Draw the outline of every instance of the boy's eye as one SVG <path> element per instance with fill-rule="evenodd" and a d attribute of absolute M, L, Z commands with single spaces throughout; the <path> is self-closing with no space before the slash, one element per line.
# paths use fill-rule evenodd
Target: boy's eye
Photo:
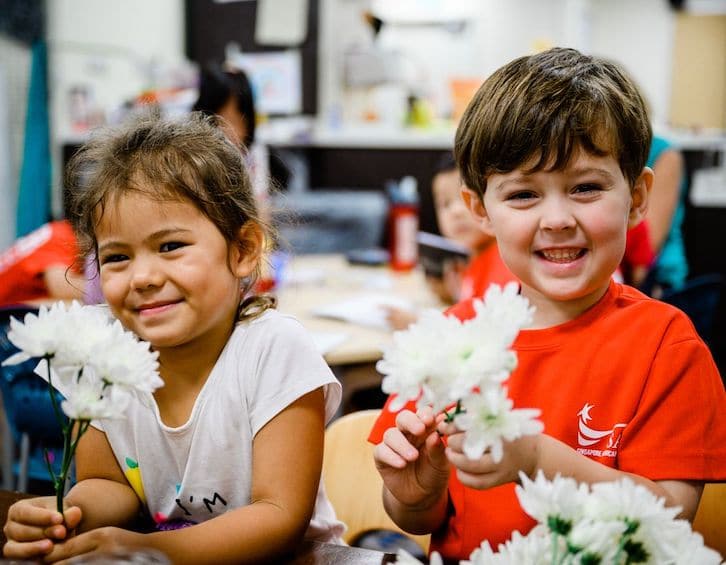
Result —
<path fill-rule="evenodd" d="M 505 198 L 508 200 L 527 200 L 536 197 L 536 194 L 532 191 L 519 191 L 510 194 Z"/>
<path fill-rule="evenodd" d="M 577 185 L 574 190 L 575 192 L 584 193 L 591 192 L 595 192 L 600 190 L 600 186 L 596 184 L 590 183 L 582 183 L 584 184 Z"/>
<path fill-rule="evenodd" d="M 160 252 L 164 253 L 166 252 L 170 252 L 185 246 L 186 244 L 181 242 L 175 241 L 170 242 L 165 242 L 160 245 Z"/>
<path fill-rule="evenodd" d="M 121 254 L 109 254 L 111 255 L 102 256 L 100 259 L 100 263 L 101 265 L 109 263 L 116 263 L 124 261 L 128 259 L 128 256 Z"/>

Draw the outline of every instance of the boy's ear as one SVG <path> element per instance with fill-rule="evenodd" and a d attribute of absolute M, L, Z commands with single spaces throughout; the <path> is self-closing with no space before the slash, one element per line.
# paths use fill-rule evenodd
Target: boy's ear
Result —
<path fill-rule="evenodd" d="M 644 167 L 643 170 L 635 182 L 631 194 L 631 204 L 628 221 L 628 228 L 634 227 L 640 223 L 645 216 L 648 207 L 650 192 L 653 184 L 654 174 L 652 170 L 648 167 Z"/>
<path fill-rule="evenodd" d="M 265 244 L 265 238 L 264 233 L 261 227 L 257 222 L 251 221 L 247 221 L 239 230 L 236 241 L 232 242 L 230 249 L 230 265 L 233 273 L 239 278 L 243 278 L 249 276 L 257 268 L 263 252 Z"/>
<path fill-rule="evenodd" d="M 463 187 L 461 190 L 461 196 L 465 204 L 483 231 L 492 236 L 494 235 L 491 226 L 491 222 L 481 197 L 474 191 L 467 187 Z"/>

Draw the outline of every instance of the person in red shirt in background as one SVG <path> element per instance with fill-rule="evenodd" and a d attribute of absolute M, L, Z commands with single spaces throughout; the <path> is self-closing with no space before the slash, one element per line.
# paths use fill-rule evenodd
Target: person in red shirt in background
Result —
<path fill-rule="evenodd" d="M 77 241 L 69 222 L 62 220 L 48 223 L 18 240 L 9 248 L 0 254 L 0 306 L 23 303 L 45 299 L 82 299 L 85 280 L 77 263 L 78 253 Z"/>
<path fill-rule="evenodd" d="M 513 346 L 519 362 L 505 384 L 515 408 L 540 408 L 544 432 L 505 443 L 503 458 L 496 464 L 490 452 L 470 461 L 463 452 L 463 434 L 425 408 L 417 412 L 407 409 L 395 414 L 385 407 L 370 434 L 376 466 L 383 479 L 383 501 L 388 514 L 404 530 L 418 534 L 432 533 L 431 548 L 450 560 L 466 559 L 486 539 L 495 548 L 517 531 L 525 535 L 535 523 L 519 506 L 514 487 L 521 471 L 532 479 L 541 471 L 549 480 L 560 474 L 588 484 L 629 478 L 664 499 L 665 506 L 680 507 L 680 518 L 693 520 L 705 481 L 726 481 L 726 392 L 710 352 L 684 312 L 612 280 L 624 254 L 627 230 L 640 223 L 646 212 L 654 174 L 646 164 L 652 132 L 643 99 L 630 78 L 615 64 L 568 49 L 557 48 L 511 61 L 487 78 L 466 110 L 456 134 L 455 153 L 466 188 L 463 193 L 472 214 L 495 235 L 503 259 L 520 281 L 522 293 L 535 308 L 532 326 L 519 332 Z M 472 300 L 457 304 L 448 312 L 464 321 L 475 316 Z"/>
<path fill-rule="evenodd" d="M 640 224 L 628 230 L 626 237 L 626 245 L 623 259 L 616 277 L 617 282 L 623 282 L 636 288 L 640 288 L 642 284 L 645 280 L 656 259 L 656 255 L 652 246 L 648 221 L 644 219 Z"/>
<path fill-rule="evenodd" d="M 461 177 L 452 153 L 448 152 L 441 157 L 432 180 L 432 192 L 437 221 L 441 234 L 471 251 L 471 258 L 468 262 L 460 261 L 450 261 L 444 264 L 444 275 L 442 279 L 427 277 L 427 281 L 432 289 L 443 302 L 448 305 L 474 297 L 482 297 L 491 283 L 502 285 L 517 280 L 501 259 L 494 237 L 483 230 L 470 213 L 461 196 L 462 186 Z M 419 318 L 415 312 L 393 307 L 386 307 L 388 321 L 393 330 L 403 330 Z"/>

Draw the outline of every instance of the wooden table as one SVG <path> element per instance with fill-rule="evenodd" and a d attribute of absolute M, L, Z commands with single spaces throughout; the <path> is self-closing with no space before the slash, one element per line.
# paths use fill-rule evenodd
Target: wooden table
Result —
<path fill-rule="evenodd" d="M 381 565 L 395 562 L 395 555 L 366 549 L 315 542 L 303 542 L 297 551 L 286 560 L 276 560 L 276 563 L 294 565 Z M 4 490 L 0 490 L 0 526 L 5 524 L 8 508 L 17 501 L 32 496 L 27 494 Z M 0 547 L 5 544 L 6 539 L 0 528 Z M 0 564 L 5 562 L 0 558 Z"/>
<path fill-rule="evenodd" d="M 281 286 L 277 293 L 280 311 L 292 315 L 302 322 L 304 326 L 313 332 L 323 332 L 345 334 L 346 340 L 324 354 L 326 361 L 332 366 L 350 365 L 374 362 L 381 358 L 381 345 L 391 339 L 391 331 L 387 329 L 370 327 L 339 320 L 322 318 L 313 314 L 314 308 L 342 301 L 363 294 L 384 294 L 407 301 L 417 309 L 428 307 L 442 307 L 427 285 L 422 272 L 416 270 L 406 273 L 397 273 L 385 267 L 374 267 L 349 264 L 343 255 L 304 255 L 292 258 L 285 270 L 285 276 L 290 282 Z"/>

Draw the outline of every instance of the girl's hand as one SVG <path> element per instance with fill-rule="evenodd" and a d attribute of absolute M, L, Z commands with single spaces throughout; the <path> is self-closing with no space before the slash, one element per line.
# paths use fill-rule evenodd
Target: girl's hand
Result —
<path fill-rule="evenodd" d="M 479 459 L 471 460 L 463 453 L 464 433 L 458 430 L 455 425 L 442 423 L 439 427 L 439 431 L 447 436 L 446 458 L 456 468 L 457 476 L 462 484 L 471 488 L 482 490 L 519 480 L 519 472 L 523 471 L 527 476 L 532 477 L 538 467 L 538 458 L 541 435 L 528 435 L 513 441 L 504 443 L 503 457 L 501 461 L 496 463 L 489 452 L 485 452 Z"/>
<path fill-rule="evenodd" d="M 4 556 L 13 559 L 30 559 L 45 556 L 53 550 L 54 543 L 65 539 L 70 536 L 81 520 L 81 510 L 77 507 L 67 508 L 62 516 L 56 509 L 56 499 L 52 496 L 21 500 L 12 505 L 9 509 L 4 531 L 7 541 L 3 549 Z"/>
<path fill-rule="evenodd" d="M 115 527 L 102 527 L 78 535 L 66 541 L 54 545 L 51 552 L 45 555 L 44 562 L 51 563 L 67 560 L 75 556 L 110 553 L 117 550 L 143 547 L 144 535 Z"/>
<path fill-rule="evenodd" d="M 444 451 L 444 447 L 436 428 L 437 423 L 431 408 L 423 408 L 416 414 L 407 410 L 400 412 L 396 419 L 396 427 L 388 429 L 383 436 L 383 441 L 375 447 L 374 456 L 376 467 L 382 477 L 386 487 L 401 504 L 411 507 L 425 506 L 427 502 L 436 500 L 447 487 L 449 467 Z"/>

